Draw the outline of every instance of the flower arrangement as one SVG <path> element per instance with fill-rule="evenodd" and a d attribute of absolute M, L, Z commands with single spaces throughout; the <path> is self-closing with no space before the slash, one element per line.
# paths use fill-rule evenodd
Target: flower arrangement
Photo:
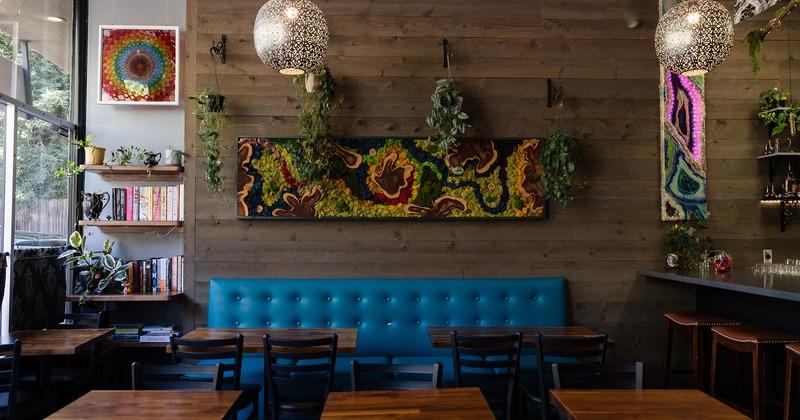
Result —
<path fill-rule="evenodd" d="M 84 305 L 91 295 L 103 293 L 107 289 L 120 293 L 124 290 L 124 286 L 127 281 L 127 270 L 131 263 L 124 263 L 119 259 L 114 258 L 111 254 L 114 243 L 106 239 L 104 243 L 102 251 L 85 250 L 85 237 L 80 232 L 76 231 L 69 236 L 69 249 L 60 255 L 59 258 L 67 258 L 64 262 L 65 267 L 73 263 L 73 268 L 77 268 L 82 272 L 79 280 L 83 280 L 85 273 L 85 281 L 76 282 L 72 292 L 80 295 L 79 305 Z"/>
<path fill-rule="evenodd" d="M 667 252 L 677 255 L 677 259 L 675 267 L 683 270 L 696 268 L 702 257 L 702 253 L 698 251 L 698 247 L 700 239 L 694 235 L 699 227 L 705 227 L 689 222 L 679 222 L 669 226 L 665 230 L 665 244 Z"/>

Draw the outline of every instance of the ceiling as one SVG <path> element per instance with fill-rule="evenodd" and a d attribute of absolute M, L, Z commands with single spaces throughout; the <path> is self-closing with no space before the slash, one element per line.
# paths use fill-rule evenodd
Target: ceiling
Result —
<path fill-rule="evenodd" d="M 18 40 L 29 40 L 29 47 L 43 55 L 64 69 L 69 66 L 71 54 L 72 22 L 72 0 L 0 0 L 0 29 L 13 35 L 16 29 Z M 44 18 L 54 16 L 66 19 L 64 23 L 50 22 Z"/>

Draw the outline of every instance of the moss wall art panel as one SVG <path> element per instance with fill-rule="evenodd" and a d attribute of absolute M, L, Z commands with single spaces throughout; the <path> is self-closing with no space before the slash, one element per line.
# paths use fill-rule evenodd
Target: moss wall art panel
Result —
<path fill-rule="evenodd" d="M 542 219 L 546 217 L 546 204 L 539 182 L 540 168 L 538 162 L 541 151 L 542 139 L 463 139 L 447 155 L 435 144 L 423 139 L 393 138 L 337 138 L 331 151 L 335 154 L 331 177 L 317 181 L 300 180 L 292 162 L 299 158 L 292 154 L 300 140 L 296 138 L 239 137 L 238 142 L 237 195 L 237 218 L 378 218 L 385 219 L 454 218 Z"/>

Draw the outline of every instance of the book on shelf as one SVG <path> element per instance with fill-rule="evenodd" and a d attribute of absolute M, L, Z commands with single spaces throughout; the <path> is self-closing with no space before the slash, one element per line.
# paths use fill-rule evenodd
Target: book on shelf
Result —
<path fill-rule="evenodd" d="M 170 337 L 179 333 L 173 332 L 168 334 L 157 334 L 149 333 L 139 336 L 139 342 L 162 342 L 166 343 L 170 341 Z"/>
<path fill-rule="evenodd" d="M 183 292 L 183 255 L 177 255 L 169 257 L 157 257 L 139 260 L 133 260 L 129 261 L 131 264 L 128 270 L 128 274 L 127 293 L 176 292 Z"/>

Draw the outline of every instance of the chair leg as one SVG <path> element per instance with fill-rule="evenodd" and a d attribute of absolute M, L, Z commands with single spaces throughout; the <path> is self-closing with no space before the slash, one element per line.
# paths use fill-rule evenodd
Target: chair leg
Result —
<path fill-rule="evenodd" d="M 694 388 L 702 390 L 704 389 L 705 364 L 703 349 L 704 345 L 704 340 L 703 327 L 697 325 L 693 330 L 693 336 L 694 358 L 693 364 Z"/>
<path fill-rule="evenodd" d="M 784 420 L 788 420 L 792 419 L 796 408 L 795 398 L 797 387 L 798 376 L 795 370 L 794 363 L 791 359 L 791 357 L 787 357 L 787 361 L 785 381 L 784 410 Z"/>
<path fill-rule="evenodd" d="M 712 339 L 712 350 L 711 361 L 710 384 L 710 396 L 715 398 L 716 371 L 717 361 L 717 341 Z"/>
<path fill-rule="evenodd" d="M 764 368 L 765 354 L 758 349 L 752 353 L 753 361 L 753 376 L 754 380 L 753 393 L 754 393 L 753 400 L 754 407 L 753 412 L 753 420 L 761 420 L 766 418 L 766 398 L 765 394 L 763 372 Z"/>
<path fill-rule="evenodd" d="M 665 320 L 665 333 L 664 338 L 663 361 L 662 367 L 663 387 L 666 389 L 669 385 L 669 377 L 668 372 L 670 368 L 672 353 L 672 345 L 673 331 L 670 325 L 669 320 Z"/>

